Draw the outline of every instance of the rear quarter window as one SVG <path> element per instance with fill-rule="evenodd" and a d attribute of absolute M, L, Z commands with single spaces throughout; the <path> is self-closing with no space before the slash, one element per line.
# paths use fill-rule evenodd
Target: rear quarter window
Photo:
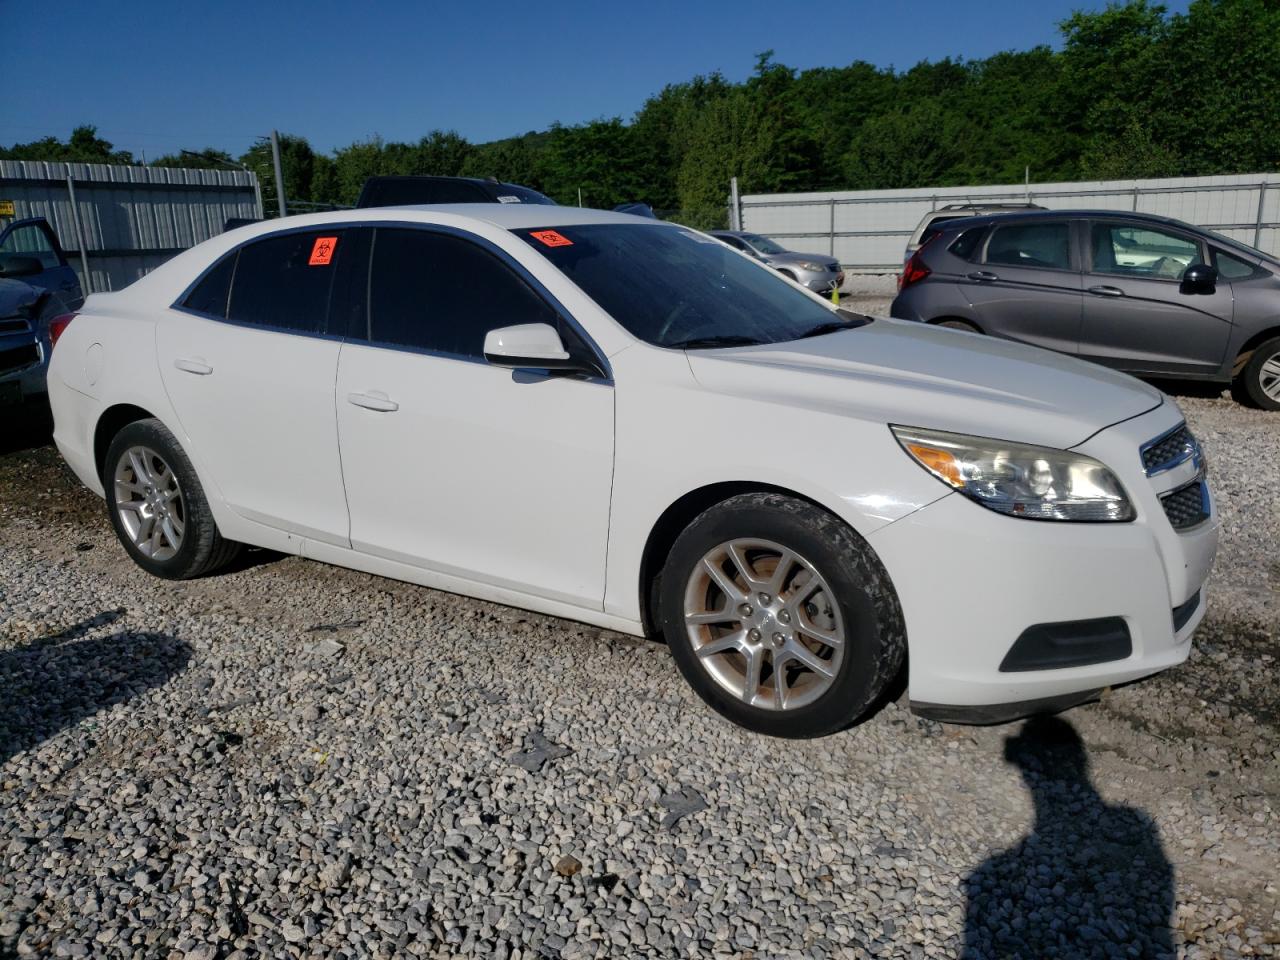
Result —
<path fill-rule="evenodd" d="M 238 254 L 238 249 L 226 255 L 206 272 L 182 303 L 183 307 L 207 315 L 225 319 L 231 282 Z"/>
<path fill-rule="evenodd" d="M 975 257 L 985 232 L 986 227 L 975 227 L 964 231 L 954 240 L 948 249 L 953 254 L 965 260 L 971 260 Z"/>

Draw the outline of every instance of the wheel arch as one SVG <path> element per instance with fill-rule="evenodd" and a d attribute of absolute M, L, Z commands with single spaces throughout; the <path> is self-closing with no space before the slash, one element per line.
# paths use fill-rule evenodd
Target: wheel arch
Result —
<path fill-rule="evenodd" d="M 1280 337 L 1280 319 L 1273 318 L 1271 324 L 1250 337 L 1240 346 L 1229 370 L 1229 374 L 1232 379 L 1238 377 L 1251 358 L 1253 351 L 1260 345 L 1269 340 Z"/>
<path fill-rule="evenodd" d="M 660 576 L 671 548 L 682 531 L 701 513 L 720 502 L 745 493 L 775 493 L 804 501 L 838 518 L 837 514 L 824 504 L 810 496 L 789 488 L 757 481 L 730 481 L 708 484 L 685 493 L 665 509 L 651 528 L 642 551 L 638 589 L 641 619 L 645 635 L 652 638 L 662 635 L 658 614 Z"/>
<path fill-rule="evenodd" d="M 928 325 L 939 326 L 945 322 L 952 321 L 962 323 L 979 333 L 984 334 L 987 332 L 979 324 L 972 319 L 968 317 L 952 315 L 942 315 L 930 318 L 927 322 Z"/>
<path fill-rule="evenodd" d="M 137 405 L 128 403 L 117 403 L 103 410 L 95 426 L 93 440 L 93 452 L 95 468 L 99 477 L 103 476 L 106 455 L 112 440 L 118 432 L 130 423 L 146 419 L 156 418 L 155 414 Z"/>

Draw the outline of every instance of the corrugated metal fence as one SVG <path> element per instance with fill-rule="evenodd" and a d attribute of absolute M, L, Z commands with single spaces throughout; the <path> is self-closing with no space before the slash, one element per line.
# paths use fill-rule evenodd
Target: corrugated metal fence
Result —
<path fill-rule="evenodd" d="M 1280 173 L 1116 181 L 977 186 L 891 190 L 748 195 L 740 198 L 741 229 L 768 235 L 795 251 L 827 253 L 840 259 L 848 271 L 870 273 L 900 270 L 905 244 L 925 213 L 951 203 L 1031 201 L 1052 209 L 1107 209 L 1130 210 L 1168 216 L 1206 227 L 1274 254 L 1280 253 Z"/>
<path fill-rule="evenodd" d="M 0 161 L 0 201 L 13 201 L 16 219 L 41 216 L 49 220 L 88 292 L 120 289 L 179 252 L 221 232 L 227 218 L 261 218 L 262 206 L 257 178 L 251 172 L 32 161 Z"/>

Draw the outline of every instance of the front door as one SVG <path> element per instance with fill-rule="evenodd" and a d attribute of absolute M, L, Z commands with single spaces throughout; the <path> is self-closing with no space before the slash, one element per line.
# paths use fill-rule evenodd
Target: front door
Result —
<path fill-rule="evenodd" d="M 555 306 L 496 251 L 460 234 L 423 229 L 379 227 L 374 235 L 368 288 L 367 341 L 343 344 L 337 379 L 338 427 L 354 549 L 472 581 L 546 597 L 595 610 L 602 609 L 613 456 L 614 389 L 608 381 L 509 370 L 489 365 L 483 358 L 483 338 L 490 329 L 525 323 L 557 324 L 571 349 L 590 349 L 583 339 L 571 344 L 573 334 Z"/>
<path fill-rule="evenodd" d="M 978 261 L 960 281 L 960 291 L 975 307 L 975 315 L 984 333 L 1067 353 L 1076 353 L 1083 309 L 1080 268 L 1072 250 L 1072 222 L 1036 219 L 996 226 L 987 239 Z"/>
<path fill-rule="evenodd" d="M 327 335 L 326 320 L 336 271 L 349 243 L 340 230 L 307 230 L 273 235 L 250 243 L 224 257 L 156 327 L 157 354 L 164 385 L 203 471 L 231 509 L 248 519 L 300 535 L 348 546 L 348 519 L 337 444 L 333 391 L 341 339 Z"/>
<path fill-rule="evenodd" d="M 69 264 L 49 224 L 41 217 L 16 221 L 0 232 L 0 255 L 13 255 L 36 258 L 44 269 L 39 273 L 21 277 L 23 282 L 52 291 L 59 295 L 68 310 L 78 310 L 83 302 L 82 286 L 74 270 Z"/>
<path fill-rule="evenodd" d="M 1230 336 L 1233 307 L 1230 283 L 1220 280 L 1212 292 L 1190 291 L 1181 284 L 1181 276 L 1188 266 L 1204 262 L 1204 244 L 1194 235 L 1144 222 L 1106 219 L 1089 224 L 1090 267 L 1085 279 L 1085 305 L 1080 355 L 1094 362 L 1136 373 L 1184 375 L 1213 374 L 1220 368 Z"/>

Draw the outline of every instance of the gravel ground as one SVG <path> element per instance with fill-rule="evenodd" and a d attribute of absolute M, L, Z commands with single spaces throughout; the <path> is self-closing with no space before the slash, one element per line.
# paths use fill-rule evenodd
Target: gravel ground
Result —
<path fill-rule="evenodd" d="M 920 721 L 893 702 L 855 729 L 815 742 L 783 742 L 746 733 L 715 717 L 683 685 L 663 645 L 261 551 L 227 574 L 182 584 L 151 579 L 125 559 L 94 496 L 78 487 L 47 445 L 0 455 L 0 956 L 269 957 L 1044 957 L 1277 956 L 1280 952 L 1280 682 L 1276 677 L 1280 518 L 1280 421 L 1208 396 L 1179 399 L 1206 446 L 1226 530 L 1207 617 L 1188 664 L 1054 719 L 980 729 Z"/>

